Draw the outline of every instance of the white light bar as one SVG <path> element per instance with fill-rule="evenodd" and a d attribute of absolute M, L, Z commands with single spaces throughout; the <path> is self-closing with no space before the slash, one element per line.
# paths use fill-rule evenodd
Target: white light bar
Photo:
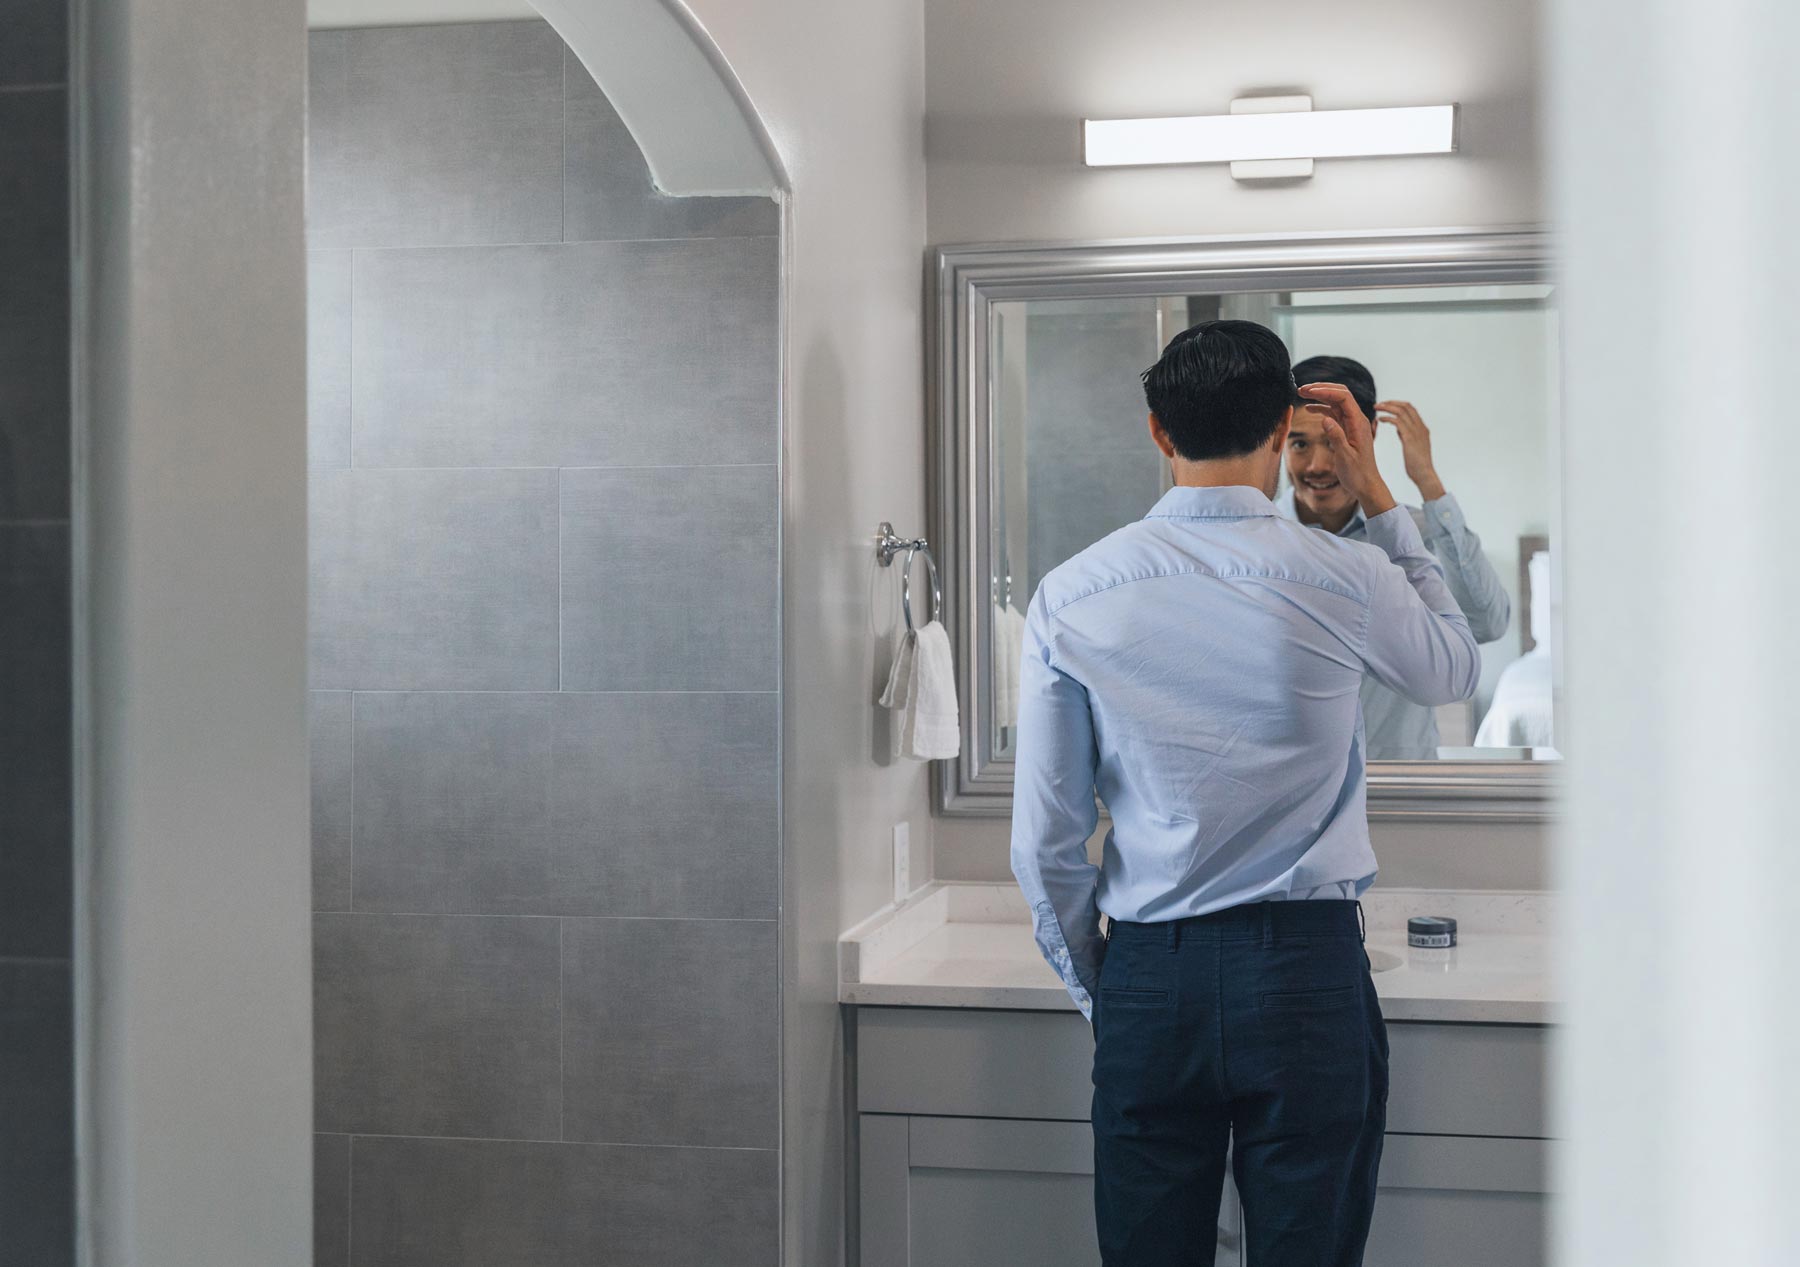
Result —
<path fill-rule="evenodd" d="M 1455 105 L 1328 111 L 1304 111 L 1171 118 L 1085 121 L 1085 162 L 1090 166 L 1211 163 L 1254 160 L 1352 157 L 1449 153 L 1455 150 Z"/>

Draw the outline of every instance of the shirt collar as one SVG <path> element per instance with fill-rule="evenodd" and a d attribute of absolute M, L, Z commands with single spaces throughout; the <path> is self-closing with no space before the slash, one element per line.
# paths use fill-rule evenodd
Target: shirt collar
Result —
<path fill-rule="evenodd" d="M 1287 484 L 1278 494 L 1272 504 L 1280 516 L 1299 522 L 1293 485 Z M 1353 515 L 1336 535 L 1349 536 L 1366 523 L 1362 509 L 1358 506 L 1353 509 Z"/>
<path fill-rule="evenodd" d="M 1233 519 L 1277 516 L 1277 507 L 1260 491 L 1249 486 L 1233 485 L 1214 487 L 1173 487 L 1166 492 L 1151 510 L 1146 518 L 1183 519 Z"/>

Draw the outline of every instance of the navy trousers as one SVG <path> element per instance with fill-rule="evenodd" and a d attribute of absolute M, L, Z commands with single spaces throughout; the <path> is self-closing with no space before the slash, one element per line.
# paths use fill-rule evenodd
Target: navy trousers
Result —
<path fill-rule="evenodd" d="M 1323 900 L 1258 903 L 1164 924 L 1112 923 L 1095 1002 L 1094 1126 L 1097 1224 L 1104 1267 L 1212 1267 L 1227 1150 L 1242 1204 L 1250 1267 L 1359 1267 L 1373 1210 L 1388 1091 L 1388 1041 L 1363 948 L 1358 903 Z"/>

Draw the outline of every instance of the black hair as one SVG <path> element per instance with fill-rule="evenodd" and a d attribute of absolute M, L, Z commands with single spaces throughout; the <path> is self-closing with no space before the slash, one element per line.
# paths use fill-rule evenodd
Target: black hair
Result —
<path fill-rule="evenodd" d="M 1370 371 L 1361 363 L 1351 358 L 1339 356 L 1321 355 L 1307 358 L 1293 366 L 1294 379 L 1298 385 L 1313 383 L 1333 383 L 1347 388 L 1371 424 L 1375 422 L 1376 386 Z"/>
<path fill-rule="evenodd" d="M 1143 373 L 1146 401 L 1182 457 L 1194 461 L 1237 456 L 1253 452 L 1267 443 L 1296 397 L 1287 348 L 1271 329 L 1250 321 L 1221 319 L 1202 322 L 1180 333 L 1167 345 L 1157 363 Z"/>

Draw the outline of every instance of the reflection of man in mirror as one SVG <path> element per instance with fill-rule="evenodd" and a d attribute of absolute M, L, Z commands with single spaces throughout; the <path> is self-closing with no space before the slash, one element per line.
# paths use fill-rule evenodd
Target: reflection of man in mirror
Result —
<path fill-rule="evenodd" d="M 1229 1144 L 1243 1212 L 1247 1258 L 1260 1267 L 1354 1267 L 1361 1262 L 1375 1199 L 1388 1087 L 1387 1038 L 1361 938 L 1357 900 L 1374 881 L 1358 691 L 1366 674 L 1429 706 L 1468 699 L 1479 681 L 1480 651 L 1412 517 L 1396 504 L 1376 464 L 1371 423 L 1342 386 L 1294 387 L 1286 348 L 1272 330 L 1244 320 L 1213 320 L 1179 334 L 1144 377 L 1150 434 L 1173 484 L 1146 517 L 1113 533 L 1047 573 L 1031 602 L 1021 656 L 1011 860 L 1044 954 L 1095 1027 L 1093 1124 L 1097 1231 L 1106 1267 L 1210 1263 Z M 1273 504 L 1297 392 L 1322 406 L 1337 476 L 1366 516 L 1366 542 L 1341 541 L 1281 517 Z M 1100 802 L 1113 819 L 1098 866 L 1088 858 Z"/>
<path fill-rule="evenodd" d="M 1368 419 L 1391 423 L 1400 437 L 1406 474 L 1419 490 L 1424 507 L 1408 507 L 1429 551 L 1440 561 L 1450 589 L 1479 643 L 1493 643 L 1505 634 L 1510 618 L 1510 601 L 1498 575 L 1434 467 L 1429 430 L 1414 405 L 1400 400 L 1377 401 L 1373 376 L 1360 362 L 1341 356 L 1313 356 L 1294 365 L 1296 384 L 1331 383 L 1347 388 Z M 1290 486 L 1276 500 L 1282 514 L 1347 539 L 1367 540 L 1366 520 L 1355 499 L 1338 479 L 1318 408 L 1297 408 L 1288 439 L 1285 463 Z M 1365 678 L 1361 692 L 1368 756 L 1370 760 L 1415 760 L 1436 757 L 1440 739 L 1434 710 L 1407 700 L 1371 678 Z"/>

